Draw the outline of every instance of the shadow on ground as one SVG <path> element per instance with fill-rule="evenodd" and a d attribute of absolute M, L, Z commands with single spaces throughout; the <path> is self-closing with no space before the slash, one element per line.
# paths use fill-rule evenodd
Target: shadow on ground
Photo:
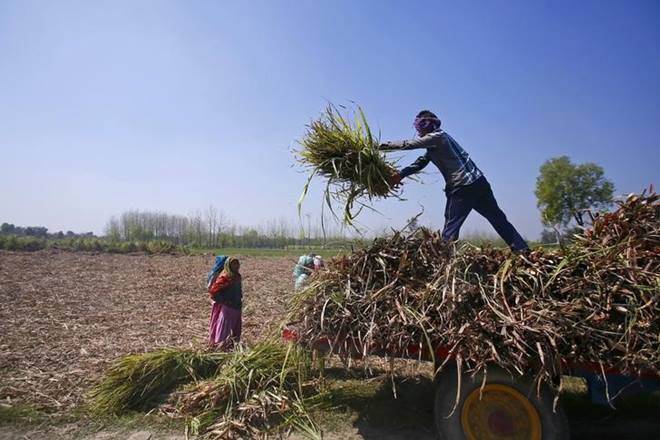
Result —
<path fill-rule="evenodd" d="M 569 420 L 572 438 L 579 439 L 593 439 L 608 440 L 631 439 L 640 440 L 660 438 L 660 393 L 632 396 L 615 403 L 616 409 L 591 403 L 586 394 L 567 394 L 563 400 L 563 405 Z"/>
<path fill-rule="evenodd" d="M 346 378 L 333 391 L 333 401 L 339 408 L 343 407 L 353 414 L 353 425 L 357 435 L 365 439 L 396 439 L 413 438 L 422 440 L 435 438 L 433 420 L 433 383 L 428 377 L 418 376 L 391 379 L 385 375 L 367 379 L 354 379 Z M 396 399 L 393 392 L 393 384 L 396 391 Z"/>
<path fill-rule="evenodd" d="M 331 371 L 329 377 L 335 381 L 331 387 L 332 399 L 339 411 L 336 415 L 328 414 L 329 419 L 336 417 L 346 422 L 346 413 L 351 414 L 352 434 L 336 436 L 338 438 L 361 438 L 369 440 L 435 439 L 433 414 L 434 384 L 427 376 L 396 377 L 393 382 L 386 374 L 370 378 L 359 378 L 359 373 Z M 569 420 L 572 439 L 601 439 L 605 440 L 624 439 L 657 439 L 660 432 L 660 394 L 634 396 L 618 402 L 615 409 L 592 404 L 584 392 L 571 392 L 564 395 L 562 402 Z M 328 432 L 333 432 L 333 420 L 328 420 Z M 396 399 L 393 394 L 393 383 L 396 390 Z M 342 432 L 341 427 L 334 426 L 338 432 Z"/>

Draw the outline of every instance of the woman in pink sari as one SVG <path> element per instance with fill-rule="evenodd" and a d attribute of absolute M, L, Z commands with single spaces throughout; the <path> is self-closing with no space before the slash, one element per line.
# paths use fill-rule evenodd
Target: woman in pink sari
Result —
<path fill-rule="evenodd" d="M 225 263 L 224 268 L 208 289 L 209 295 L 213 302 L 209 328 L 209 345 L 226 351 L 232 348 L 234 344 L 240 341 L 242 322 L 241 310 L 242 306 L 242 281 L 240 273 L 240 262 L 235 258 L 229 257 Z"/>

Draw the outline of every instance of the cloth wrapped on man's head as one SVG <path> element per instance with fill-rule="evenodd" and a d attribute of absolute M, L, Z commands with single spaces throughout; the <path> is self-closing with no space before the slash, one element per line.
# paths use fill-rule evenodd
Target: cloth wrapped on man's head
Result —
<path fill-rule="evenodd" d="M 421 110 L 417 115 L 413 123 L 414 127 L 420 136 L 422 136 L 432 132 L 438 129 L 441 125 L 441 120 L 432 112 L 428 110 Z"/>

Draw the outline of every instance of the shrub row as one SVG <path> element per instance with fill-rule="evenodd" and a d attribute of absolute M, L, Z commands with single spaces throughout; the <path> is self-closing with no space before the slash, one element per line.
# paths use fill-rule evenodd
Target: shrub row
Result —
<path fill-rule="evenodd" d="M 143 252 L 149 254 L 158 254 L 182 252 L 186 252 L 185 248 L 163 240 L 127 242 L 109 241 L 96 238 L 76 238 L 53 240 L 34 237 L 21 237 L 13 235 L 0 236 L 0 249 L 16 251 L 35 251 L 43 249 L 59 249 L 75 251 L 87 251 L 117 253 L 124 253 Z"/>

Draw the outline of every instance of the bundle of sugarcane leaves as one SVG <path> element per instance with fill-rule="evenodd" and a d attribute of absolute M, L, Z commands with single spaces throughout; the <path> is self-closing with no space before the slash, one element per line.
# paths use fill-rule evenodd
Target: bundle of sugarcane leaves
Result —
<path fill-rule="evenodd" d="M 89 394 L 89 406 L 92 411 L 101 414 L 118 414 L 133 410 L 142 410 L 152 408 L 162 401 L 164 397 L 179 385 L 212 376 L 229 355 L 225 353 L 177 348 L 165 348 L 142 354 L 132 354 L 121 357 L 107 370 L 102 380 L 92 388 Z"/>
<path fill-rule="evenodd" d="M 329 405 L 328 396 L 319 389 L 318 377 L 313 374 L 310 352 L 295 344 L 287 344 L 275 339 L 261 342 L 250 348 L 239 345 L 229 356 L 214 376 L 186 387 L 178 393 L 176 408 L 177 412 L 187 417 L 192 433 L 207 438 L 219 439 L 268 437 L 274 434 L 279 435 L 294 429 L 311 438 L 321 438 L 321 432 L 309 410 L 323 408 Z"/>
<path fill-rule="evenodd" d="M 331 261 L 329 270 L 314 277 L 309 287 L 292 297 L 290 319 L 297 323 L 302 341 L 310 344 L 327 338 L 339 354 L 388 352 L 392 356 L 405 353 L 409 345 L 417 345 L 422 351 L 438 346 L 446 347 L 463 372 L 485 372 L 490 364 L 521 375 L 534 372 L 539 383 L 562 374 L 565 363 L 588 363 L 617 368 L 632 375 L 645 370 L 658 371 L 660 364 L 660 207 L 656 193 L 640 194 L 622 200 L 615 212 L 595 217 L 593 228 L 580 235 L 568 248 L 544 251 L 538 248 L 527 255 L 512 255 L 506 250 L 465 245 L 453 250 L 436 232 L 420 229 L 406 235 L 397 232 L 391 237 L 377 239 L 367 248 Z"/>
<path fill-rule="evenodd" d="M 277 339 L 268 339 L 249 347 L 240 345 L 230 352 L 219 352 L 172 348 L 163 349 L 148 353 L 124 356 L 108 369 L 104 378 L 90 393 L 90 409 L 99 414 L 119 414 L 134 410 L 145 410 L 158 407 L 160 412 L 176 418 L 186 418 L 188 429 L 195 435 L 210 439 L 251 438 L 266 437 L 296 429 L 309 438 L 321 438 L 321 432 L 310 411 L 330 407 L 329 395 L 321 390 L 319 376 L 312 368 L 310 352 L 297 345 L 285 343 Z"/>
<path fill-rule="evenodd" d="M 326 178 L 325 197 L 326 204 L 334 214 L 332 200 L 344 205 L 343 221 L 347 224 L 351 225 L 363 207 L 371 208 L 367 202 L 380 197 L 394 196 L 398 193 L 389 183 L 390 177 L 397 172 L 395 166 L 386 160 L 383 153 L 378 150 L 379 141 L 372 131 L 361 108 L 357 107 L 351 116 L 349 111 L 342 113 L 336 106 L 329 104 L 322 116 L 308 124 L 306 134 L 299 142 L 300 150 L 296 151 L 296 160 L 311 172 L 298 205 L 299 210 L 314 176 L 318 175 Z"/>

